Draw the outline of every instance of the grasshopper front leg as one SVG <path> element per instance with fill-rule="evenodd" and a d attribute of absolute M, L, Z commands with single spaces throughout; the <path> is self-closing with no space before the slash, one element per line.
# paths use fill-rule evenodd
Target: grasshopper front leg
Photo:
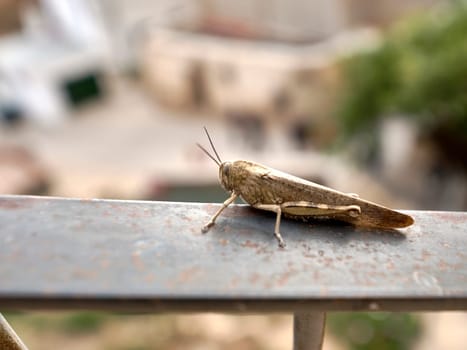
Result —
<path fill-rule="evenodd" d="M 214 215 L 206 225 L 202 228 L 202 232 L 205 233 L 209 230 L 209 228 L 213 226 L 217 218 L 225 208 L 226 208 L 232 203 L 233 203 L 238 196 L 239 195 L 234 192 L 232 192 L 231 196 L 225 201 L 221 207 Z"/>
<path fill-rule="evenodd" d="M 271 211 L 276 213 L 276 220 L 274 234 L 281 248 L 285 247 L 285 243 L 280 233 L 280 228 L 281 214 L 284 213 L 300 217 L 301 216 L 306 217 L 317 216 L 315 217 L 324 216 L 332 217 L 334 215 L 340 215 L 344 214 L 355 218 L 361 214 L 361 208 L 357 205 L 349 205 L 341 206 L 322 204 L 316 204 L 306 201 L 292 201 L 290 202 L 285 202 L 281 204 L 255 204 L 254 207 L 263 210 Z"/>

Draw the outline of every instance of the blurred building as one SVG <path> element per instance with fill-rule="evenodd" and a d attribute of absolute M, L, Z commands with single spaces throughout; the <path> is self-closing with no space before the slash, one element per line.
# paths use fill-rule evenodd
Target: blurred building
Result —
<path fill-rule="evenodd" d="M 387 26 L 406 14 L 428 8 L 435 4 L 441 2 L 438 0 L 379 0 L 375 1 L 371 0 L 342 0 L 342 3 L 345 8 L 346 17 L 347 21 L 347 25 L 352 26 L 371 25 L 381 27 Z"/>
<path fill-rule="evenodd" d="M 49 124 L 58 121 L 68 114 L 68 109 L 83 102 L 101 96 L 103 88 L 103 77 L 109 69 L 110 52 L 108 46 L 108 42 L 96 4 L 91 1 L 69 0 L 41 0 L 37 1 L 5 2 L 5 8 L 16 20 L 12 22 L 9 28 L 4 28 L 5 34 L 0 37 L 0 110 L 5 118 L 10 119 L 16 116 L 25 116 Z"/>
<path fill-rule="evenodd" d="M 330 61 L 325 62 L 309 51 L 325 50 L 329 60 L 330 45 L 322 44 L 353 25 L 385 24 L 405 10 L 429 4 L 435 0 L 381 1 L 316 0 L 312 1 L 260 0 L 247 1 L 205 0 L 188 1 L 150 0 L 5 0 L 0 2 L 0 103 L 4 115 L 9 118 L 24 114 L 34 119 L 49 122 L 63 118 L 69 108 L 89 99 L 100 97 L 105 89 L 105 76 L 109 71 L 138 68 L 142 54 L 148 84 L 158 101 L 171 107 L 202 108 L 238 119 L 274 119 L 279 111 L 280 119 L 290 120 L 299 125 L 304 114 L 313 115 L 319 121 L 318 110 L 325 114 L 326 101 L 317 108 L 310 108 L 297 91 L 302 89 L 321 92 L 313 100 L 322 99 L 334 90 Z"/>
<path fill-rule="evenodd" d="M 278 123 L 298 138 L 304 139 L 311 119 L 324 137 L 327 127 L 326 118 L 336 89 L 337 77 L 333 64 L 342 48 L 335 36 L 345 28 L 345 14 L 339 1 L 267 1 L 200 1 L 192 2 L 191 16 L 177 17 L 170 26 L 154 28 L 148 33 L 143 54 L 143 75 L 149 89 L 158 102 L 169 108 L 208 112 L 222 118 L 245 135 L 245 140 L 256 140 L 254 147 L 259 148 L 268 128 Z"/>
<path fill-rule="evenodd" d="M 169 25 L 154 27 L 148 32 L 143 53 L 142 72 L 149 89 L 159 103 L 171 109 L 209 112 L 223 118 L 235 128 L 246 130 L 246 139 L 259 139 L 270 127 L 279 124 L 301 148 L 311 139 L 313 144 L 321 145 L 329 142 L 334 136 L 333 106 L 340 86 L 339 71 L 336 63 L 342 56 L 373 47 L 378 44 L 378 36 L 375 31 L 357 29 L 365 25 L 385 25 L 404 11 L 431 2 L 427 1 L 401 2 L 377 2 L 378 5 L 363 1 L 350 2 L 341 0 L 323 1 L 284 0 L 266 1 L 239 1 L 206 0 L 190 2 L 191 10 L 176 19 Z"/>

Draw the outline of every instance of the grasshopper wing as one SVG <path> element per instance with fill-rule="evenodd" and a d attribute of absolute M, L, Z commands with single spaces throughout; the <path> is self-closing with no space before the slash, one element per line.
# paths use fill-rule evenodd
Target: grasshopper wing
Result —
<path fill-rule="evenodd" d="M 312 182 L 269 168 L 267 173 L 261 177 L 265 188 L 269 188 L 276 198 L 280 198 L 281 202 L 294 202 L 298 201 L 309 202 L 315 206 L 330 207 L 329 215 L 326 214 L 326 210 L 321 210 L 319 215 L 314 214 L 306 215 L 313 212 L 312 208 L 307 212 L 305 204 L 302 208 L 290 208 L 290 211 L 284 210 L 284 214 L 288 216 L 305 219 L 319 216 L 332 218 L 361 226 L 387 228 L 402 228 L 412 225 L 414 221 L 412 217 L 403 213 L 399 212 L 375 203 Z M 352 205 L 360 206 L 360 215 L 349 215 L 345 212 L 337 214 L 333 208 L 340 206 L 354 206 Z M 297 212 L 302 213 L 297 216 Z"/>

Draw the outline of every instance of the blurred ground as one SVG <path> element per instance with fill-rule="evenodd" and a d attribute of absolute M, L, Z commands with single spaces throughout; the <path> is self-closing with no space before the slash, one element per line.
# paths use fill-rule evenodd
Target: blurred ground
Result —
<path fill-rule="evenodd" d="M 90 349 L 114 349 L 121 350 L 140 349 L 172 349 L 176 350 L 193 349 L 206 349 L 210 350 L 225 349 L 259 349 L 290 349 L 292 341 L 292 317 L 287 315 L 251 316 L 235 316 L 212 314 L 176 315 L 117 315 L 86 313 L 82 314 L 34 312 L 24 316 L 16 314 L 7 315 L 9 321 L 19 335 L 30 348 L 38 350 L 53 349 Z M 465 313 L 451 312 L 449 313 L 431 313 L 419 314 L 423 328 L 423 335 L 412 348 L 416 350 L 430 349 L 435 350 L 449 349 L 454 350 L 463 350 L 467 341 L 467 334 L 465 328 L 467 317 Z M 338 350 L 351 348 L 337 340 L 335 334 L 331 334 L 327 327 L 323 350 Z M 356 342 L 353 349 L 368 349 L 365 344 Z M 347 330 L 351 336 L 352 329 L 350 326 Z M 335 318 L 335 313 L 327 316 Z"/>
<path fill-rule="evenodd" d="M 15 317 L 10 318 L 16 330 L 27 344 L 34 344 L 34 349 L 154 349 L 288 349 L 292 340 L 291 316 L 277 315 L 267 317 L 257 316 L 240 316 L 232 317 L 213 314 L 182 316 L 102 316 L 95 324 L 94 328 L 81 330 L 76 325 L 57 332 L 58 324 L 69 324 L 70 318 L 66 319 L 65 314 L 35 314 L 26 322 L 19 321 L 14 323 Z M 34 329 L 33 323 L 43 322 L 46 318 L 48 321 L 43 329 Z"/>

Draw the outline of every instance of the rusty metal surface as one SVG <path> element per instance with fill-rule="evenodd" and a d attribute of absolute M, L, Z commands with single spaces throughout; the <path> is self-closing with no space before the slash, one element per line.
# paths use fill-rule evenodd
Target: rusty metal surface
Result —
<path fill-rule="evenodd" d="M 286 249 L 279 249 L 273 235 L 274 215 L 237 205 L 225 210 L 215 226 L 206 234 L 199 232 L 202 226 L 220 205 L 210 204 L 66 199 L 22 196 L 1 196 L 0 201 L 0 308 L 74 308 L 78 307 L 133 310 L 137 311 L 190 310 L 241 311 L 346 310 L 414 310 L 467 309 L 467 212 L 409 212 L 415 219 L 415 225 L 401 231 L 378 231 L 328 223 L 307 224 L 283 219 L 281 230 L 287 245 Z"/>

